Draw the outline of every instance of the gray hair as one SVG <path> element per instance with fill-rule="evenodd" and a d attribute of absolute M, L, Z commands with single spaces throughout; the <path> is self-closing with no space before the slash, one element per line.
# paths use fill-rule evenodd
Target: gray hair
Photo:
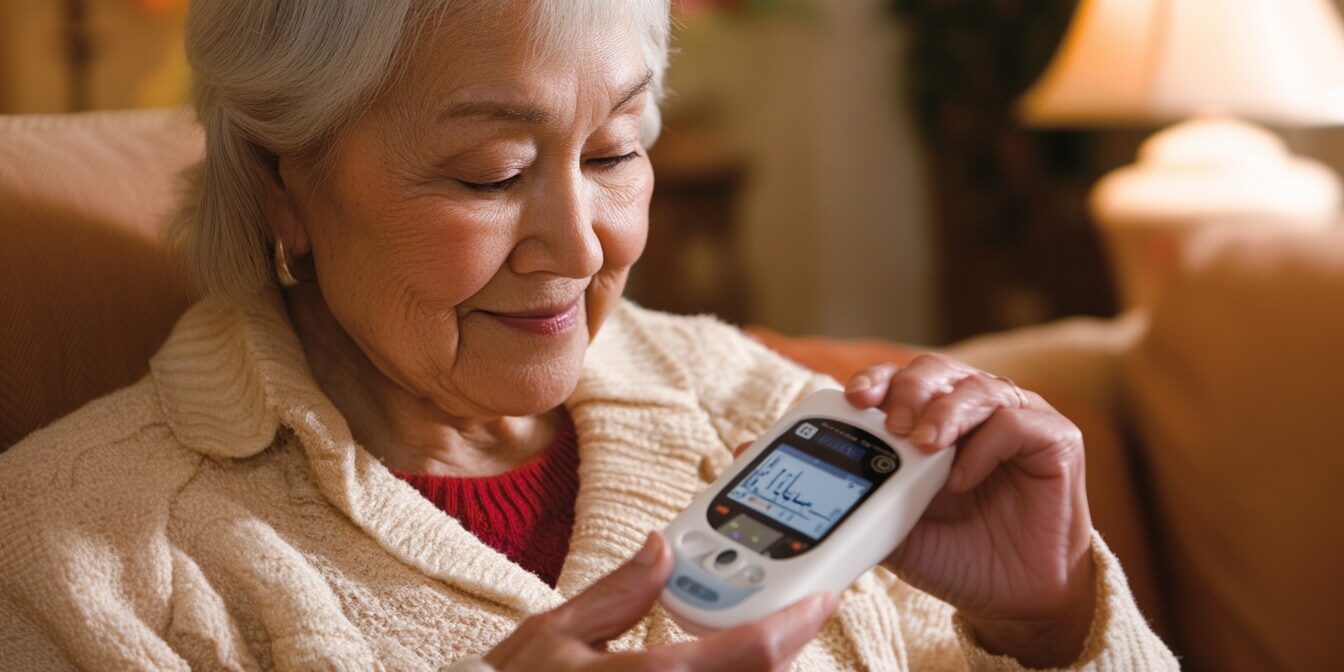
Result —
<path fill-rule="evenodd" d="M 194 288 L 201 294 L 244 296 L 273 281 L 271 253 L 273 239 L 267 216 L 270 199 L 278 186 L 277 159 L 282 156 L 323 162 L 345 129 L 394 81 L 420 34 L 435 20 L 443 21 L 467 11 L 498 10 L 513 0 L 193 0 L 187 20 L 185 43 L 194 78 L 194 104 L 205 134 L 206 149 L 203 161 L 188 171 L 185 198 L 168 226 L 169 237 L 178 246 Z M 593 21 L 632 20 L 639 26 L 645 63 L 653 74 L 649 104 L 641 125 L 641 140 L 651 146 L 661 128 L 658 108 L 668 56 L 669 0 L 533 0 L 532 14 L 541 35 L 539 49 L 546 49 L 573 38 Z"/>

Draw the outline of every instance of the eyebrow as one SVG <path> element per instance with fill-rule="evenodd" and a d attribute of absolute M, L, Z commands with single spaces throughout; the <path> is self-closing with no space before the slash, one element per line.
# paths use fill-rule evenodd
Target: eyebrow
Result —
<path fill-rule="evenodd" d="M 465 101 L 450 106 L 440 116 L 440 121 L 459 118 L 479 116 L 494 121 L 500 121 L 531 124 L 542 124 L 551 120 L 552 115 L 549 111 L 539 108 L 517 106 L 494 101 Z M 610 113 L 613 114 L 639 95 L 647 90 L 652 81 L 653 75 L 652 71 L 646 71 L 643 77 L 637 82 L 623 91 Z"/>
<path fill-rule="evenodd" d="M 622 94 L 618 101 L 611 109 L 610 113 L 613 114 L 627 104 L 637 96 L 645 92 L 651 84 L 653 77 L 653 71 L 647 70 L 641 79 L 633 85 L 627 88 Z"/>

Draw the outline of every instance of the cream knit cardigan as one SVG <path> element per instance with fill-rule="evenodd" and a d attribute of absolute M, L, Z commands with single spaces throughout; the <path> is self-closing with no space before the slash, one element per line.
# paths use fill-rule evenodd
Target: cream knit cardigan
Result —
<path fill-rule="evenodd" d="M 118 669 L 186 670 L 434 670 L 487 651 L 529 615 L 558 605 L 633 555 L 650 529 L 661 528 L 731 460 L 730 447 L 752 438 L 805 394 L 834 382 L 806 372 L 713 319 L 672 317 L 624 305 L 614 313 L 588 351 L 582 378 L 566 405 L 578 430 L 580 458 L 576 519 L 568 556 L 555 590 L 476 539 L 355 444 L 341 415 L 315 384 L 277 292 L 266 292 L 245 303 L 206 300 L 187 312 L 152 362 L 148 377 L 38 431 L 0 457 L 0 666 L 7 670 Z M 796 661 L 797 670 L 1014 670 L 1017 664 L 977 649 L 947 605 L 875 569 L 844 594 L 838 611 Z M 1175 662 L 1138 613 L 1113 555 L 1094 537 L 1100 596 L 1091 635 L 1078 669 L 1174 670 Z M 687 638 L 658 608 L 611 647 L 634 650 Z"/>

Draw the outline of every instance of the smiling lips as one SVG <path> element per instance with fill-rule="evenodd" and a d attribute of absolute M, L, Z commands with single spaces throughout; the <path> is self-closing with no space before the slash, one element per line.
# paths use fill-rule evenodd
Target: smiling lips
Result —
<path fill-rule="evenodd" d="M 576 298 L 567 304 L 554 307 L 512 313 L 488 312 L 491 317 L 506 325 L 525 332 L 542 335 L 555 335 L 567 331 L 578 322 L 579 300 Z"/>

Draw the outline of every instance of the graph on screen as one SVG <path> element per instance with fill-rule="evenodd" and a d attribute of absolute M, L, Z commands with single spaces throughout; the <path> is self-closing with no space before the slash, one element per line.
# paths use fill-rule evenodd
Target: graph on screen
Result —
<path fill-rule="evenodd" d="M 728 493 L 728 497 L 814 539 L 819 539 L 844 516 L 872 485 L 870 481 L 846 472 L 786 444 L 782 444 Z"/>

